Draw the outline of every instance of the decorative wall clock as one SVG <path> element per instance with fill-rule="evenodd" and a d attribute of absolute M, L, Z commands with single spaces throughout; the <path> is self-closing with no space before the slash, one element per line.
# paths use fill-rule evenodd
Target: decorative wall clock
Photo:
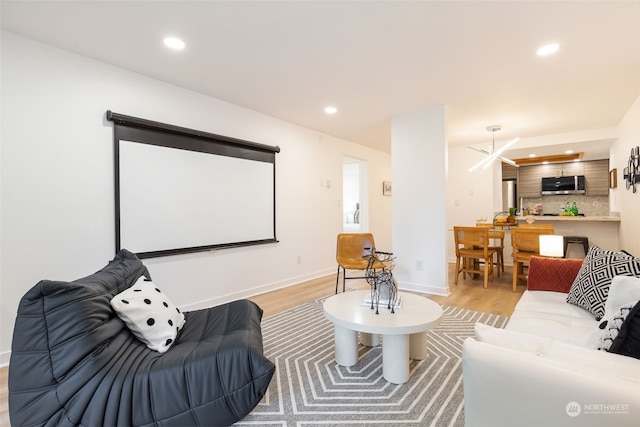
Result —
<path fill-rule="evenodd" d="M 625 180 L 627 189 L 633 188 L 633 193 L 636 193 L 638 185 L 640 182 L 640 146 L 635 146 L 637 147 L 631 149 L 631 151 L 627 166 L 624 170 L 623 176 Z"/>

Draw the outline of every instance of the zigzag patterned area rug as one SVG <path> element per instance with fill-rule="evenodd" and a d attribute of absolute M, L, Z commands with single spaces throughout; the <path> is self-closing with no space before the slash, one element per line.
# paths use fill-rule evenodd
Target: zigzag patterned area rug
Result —
<path fill-rule="evenodd" d="M 322 306 L 324 298 L 266 318 L 262 322 L 265 355 L 276 364 L 276 371 L 263 399 L 249 415 L 234 425 L 303 427 L 308 426 L 375 426 L 382 425 L 405 426 L 464 426 L 464 418 L 461 352 L 463 340 L 474 335 L 474 323 L 479 322 L 503 328 L 509 318 L 491 314 L 450 307 L 443 307 L 444 313 L 440 326 L 428 332 L 429 354 L 425 360 L 411 361 L 409 382 L 400 385 L 388 383 L 382 376 L 382 350 L 380 346 L 371 348 L 359 344 L 359 362 L 348 368 L 337 365 L 334 358 L 334 325 L 324 317 Z"/>

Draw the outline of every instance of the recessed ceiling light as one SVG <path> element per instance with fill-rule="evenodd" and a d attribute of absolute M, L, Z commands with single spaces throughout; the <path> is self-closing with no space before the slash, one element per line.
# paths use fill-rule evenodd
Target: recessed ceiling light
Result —
<path fill-rule="evenodd" d="M 337 112 L 337 108 L 333 106 L 327 106 L 324 110 L 325 113 L 328 114 L 335 114 Z"/>
<path fill-rule="evenodd" d="M 573 152 L 573 150 L 567 150 L 566 149 L 565 154 L 572 154 Z"/>
<path fill-rule="evenodd" d="M 550 162 L 548 161 L 543 161 L 543 164 L 547 164 Z"/>
<path fill-rule="evenodd" d="M 545 56 L 550 55 L 554 53 L 559 49 L 559 45 L 555 43 L 551 43 L 546 45 L 539 48 L 536 52 L 538 56 Z"/>
<path fill-rule="evenodd" d="M 185 48 L 185 42 L 180 39 L 173 37 L 167 37 L 165 38 L 164 39 L 164 44 L 168 47 L 172 49 L 179 50 L 181 50 Z"/>
<path fill-rule="evenodd" d="M 529 155 L 530 158 L 536 157 L 536 154 L 532 153 L 530 154 Z"/>

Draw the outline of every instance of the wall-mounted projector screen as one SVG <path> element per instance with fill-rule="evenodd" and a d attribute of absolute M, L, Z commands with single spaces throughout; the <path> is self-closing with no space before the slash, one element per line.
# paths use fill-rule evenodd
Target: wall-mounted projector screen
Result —
<path fill-rule="evenodd" d="M 107 111 L 107 119 L 114 122 L 114 132 L 116 219 L 116 251 L 125 248 L 144 258 L 224 248 L 277 242 L 275 224 L 275 156 L 279 148 L 122 115 Z"/>

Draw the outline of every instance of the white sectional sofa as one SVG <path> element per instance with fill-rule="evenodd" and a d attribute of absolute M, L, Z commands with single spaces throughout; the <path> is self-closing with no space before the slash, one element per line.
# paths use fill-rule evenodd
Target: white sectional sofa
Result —
<path fill-rule="evenodd" d="M 559 260 L 532 258 L 528 286 L 504 330 L 477 323 L 475 338 L 468 338 L 463 345 L 463 367 L 465 414 L 466 427 L 539 426 L 640 426 L 640 358 L 594 349 L 602 345 L 605 332 L 614 325 L 612 313 L 607 311 L 599 321 L 592 307 L 588 309 L 567 302 L 567 296 L 585 291 L 578 286 L 589 282 L 589 276 L 601 260 L 590 263 L 591 249 L 586 260 Z M 594 286 L 601 285 L 603 277 L 608 276 L 607 292 L 613 276 L 621 273 L 627 277 L 614 280 L 614 285 L 624 281 L 624 286 L 611 286 L 612 292 L 607 310 L 618 313 L 621 300 L 628 300 L 623 306 L 636 306 L 640 295 L 640 259 L 630 257 L 630 272 L 614 268 L 608 273 L 596 272 Z M 587 295 L 582 305 L 593 303 L 593 295 Z M 628 324 L 620 335 L 630 336 Z M 640 335 L 637 318 L 634 328 L 636 336 Z M 600 295 L 607 301 L 607 293 L 599 289 Z M 631 314 L 619 321 L 633 321 Z M 605 319 L 609 327 L 598 329 Z M 602 313 L 603 306 L 599 306 L 597 312 Z"/>

